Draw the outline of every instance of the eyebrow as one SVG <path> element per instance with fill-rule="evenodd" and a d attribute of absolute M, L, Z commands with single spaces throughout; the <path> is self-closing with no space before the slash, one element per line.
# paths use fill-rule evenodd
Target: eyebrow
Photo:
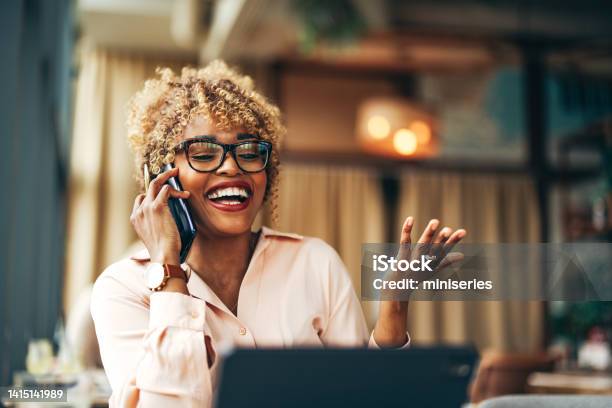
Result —
<path fill-rule="evenodd" d="M 255 134 L 247 133 L 238 133 L 237 136 L 237 140 L 253 139 L 258 139 L 260 138 L 259 135 Z"/>
<path fill-rule="evenodd" d="M 259 135 L 250 133 L 237 133 L 237 137 L 236 135 L 237 140 L 259 139 L 260 139 Z M 193 139 L 201 141 L 205 141 L 216 142 L 217 140 L 216 136 L 214 135 L 201 135 L 191 138 L 192 139 Z"/>
<path fill-rule="evenodd" d="M 207 141 L 216 142 L 216 137 L 213 135 L 200 135 L 186 140 L 190 140 Z"/>

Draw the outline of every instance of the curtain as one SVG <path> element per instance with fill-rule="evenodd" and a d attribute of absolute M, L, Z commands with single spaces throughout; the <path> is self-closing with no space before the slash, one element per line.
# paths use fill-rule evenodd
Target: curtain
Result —
<path fill-rule="evenodd" d="M 280 175 L 280 189 L 278 205 L 278 229 L 321 238 L 336 249 L 346 265 L 356 291 L 359 297 L 361 284 L 360 271 L 362 243 L 385 241 L 385 227 L 386 223 L 383 198 L 378 175 L 366 169 L 343 166 L 310 165 L 302 164 L 283 165 Z M 376 317 L 376 302 L 362 302 L 368 325 L 372 327 Z"/>
<path fill-rule="evenodd" d="M 69 183 L 66 264 L 64 286 L 64 310 L 69 311 L 81 292 L 87 289 L 99 273 L 108 265 L 121 257 L 136 238 L 129 221 L 133 200 L 137 193 L 132 156 L 127 143 L 125 124 L 127 103 L 130 97 L 143 86 L 145 80 L 153 75 L 157 66 L 168 66 L 176 70 L 195 61 L 176 59 L 166 60 L 121 52 L 97 49 L 86 44 L 80 49 L 80 70 L 76 86 L 75 107 Z"/>
<path fill-rule="evenodd" d="M 415 231 L 421 232 L 430 218 L 439 218 L 443 224 L 455 228 L 464 227 L 468 232 L 465 243 L 539 242 L 537 201 L 533 185 L 527 177 L 515 175 L 490 175 L 447 173 L 419 171 L 401 175 L 398 223 L 409 215 L 415 216 Z M 491 348 L 513 351 L 532 351 L 541 348 L 544 328 L 543 307 L 541 302 L 451 302 L 422 302 L 411 302 L 409 316 L 409 325 L 412 338 L 416 342 L 428 344 L 443 342 L 457 343 L 474 342 L 478 348 Z"/>

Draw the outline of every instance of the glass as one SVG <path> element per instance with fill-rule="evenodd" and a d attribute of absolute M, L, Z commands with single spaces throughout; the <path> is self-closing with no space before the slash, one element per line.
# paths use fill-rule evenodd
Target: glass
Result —
<path fill-rule="evenodd" d="M 206 138 L 196 138 L 183 141 L 176 147 L 184 150 L 188 161 L 191 168 L 199 172 L 212 172 L 220 168 L 223 163 L 228 152 L 230 152 L 236 163 L 241 170 L 248 173 L 255 173 L 264 170 L 267 165 L 270 155 L 272 145 L 268 142 L 259 140 L 239 142 L 234 144 L 224 144 L 209 140 Z"/>
<path fill-rule="evenodd" d="M 29 373 L 33 375 L 41 375 L 50 373 L 53 368 L 54 360 L 52 345 L 48 339 L 31 339 L 28 344 L 28 350 L 26 358 L 26 368 Z"/>

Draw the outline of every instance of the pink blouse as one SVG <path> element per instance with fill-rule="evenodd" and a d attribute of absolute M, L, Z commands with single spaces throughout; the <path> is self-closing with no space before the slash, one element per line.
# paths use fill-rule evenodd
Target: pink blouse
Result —
<path fill-rule="evenodd" d="M 196 273 L 190 273 L 187 285 L 190 296 L 174 292 L 151 292 L 146 286 L 143 273 L 149 261 L 146 250 L 111 265 L 96 280 L 93 291 L 91 309 L 104 367 L 112 388 L 110 407 L 210 406 L 218 382 L 219 351 L 232 347 L 280 347 L 311 346 L 378 347 L 367 329 L 362 311 L 345 266 L 333 248 L 320 239 L 279 232 L 264 227 L 240 288 L 236 317 Z M 205 336 L 212 346 L 213 356 L 207 356 Z M 207 362 L 209 357 L 213 360 L 211 367 Z"/>

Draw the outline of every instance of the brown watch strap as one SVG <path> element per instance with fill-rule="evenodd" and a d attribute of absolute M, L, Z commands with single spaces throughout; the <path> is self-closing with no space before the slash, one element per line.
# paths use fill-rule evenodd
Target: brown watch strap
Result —
<path fill-rule="evenodd" d="M 174 277 L 179 278 L 185 281 L 185 282 L 189 282 L 186 274 L 184 270 L 178 265 L 164 264 L 165 276 L 166 274 L 167 279 Z"/>

